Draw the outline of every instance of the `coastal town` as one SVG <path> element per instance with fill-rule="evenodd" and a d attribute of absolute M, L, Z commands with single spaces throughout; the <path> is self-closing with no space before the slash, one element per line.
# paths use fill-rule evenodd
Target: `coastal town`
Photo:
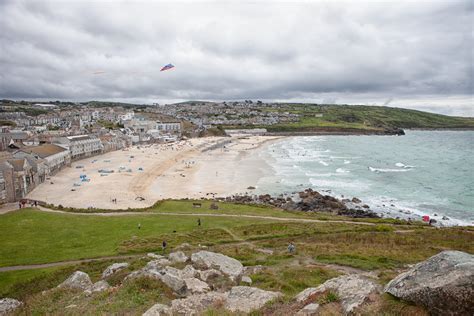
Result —
<path fill-rule="evenodd" d="M 298 115 L 280 111 L 277 104 L 265 104 L 260 101 L 254 102 L 250 100 L 229 103 L 193 102 L 164 105 L 137 105 L 94 102 L 77 103 L 56 101 L 44 103 L 22 101 L 0 100 L 0 203 L 18 202 L 23 199 L 39 185 L 76 161 L 110 152 L 126 149 L 134 145 L 159 144 L 175 143 L 182 139 L 206 136 L 227 136 L 221 126 L 265 126 L 285 122 L 294 122 L 298 120 Z M 256 133 L 265 133 L 267 129 L 252 129 Z M 232 136 L 232 131 L 227 132 Z"/>

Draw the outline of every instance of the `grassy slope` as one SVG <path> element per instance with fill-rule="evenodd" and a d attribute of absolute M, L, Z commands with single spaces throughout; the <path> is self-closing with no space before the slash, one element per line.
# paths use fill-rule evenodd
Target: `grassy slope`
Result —
<path fill-rule="evenodd" d="M 472 230 L 458 228 L 444 229 L 431 229 L 419 226 L 353 225 L 346 223 L 302 223 L 236 218 L 217 218 L 205 217 L 201 228 L 196 228 L 196 216 L 139 215 L 114 217 L 102 217 L 45 213 L 29 210 L 0 215 L 0 253 L 1 265 L 42 262 L 117 254 L 121 252 L 140 252 L 158 250 L 163 239 L 167 239 L 171 248 L 183 242 L 188 242 L 196 247 L 198 243 L 210 245 L 210 250 L 220 252 L 238 259 L 245 265 L 262 264 L 268 268 L 252 276 L 255 286 L 262 288 L 281 291 L 289 297 L 309 286 L 315 286 L 340 273 L 330 268 L 321 268 L 320 263 L 335 263 L 366 270 L 377 270 L 382 282 L 386 282 L 396 274 L 398 269 L 409 263 L 415 263 L 446 249 L 454 249 L 474 253 L 474 235 Z M 89 273 L 94 281 L 98 280 L 101 272 L 111 261 L 107 261 L 47 269 L 0 273 L 0 296 L 19 298 L 28 302 L 29 313 L 61 313 L 65 307 L 78 301 L 77 294 L 56 290 L 47 295 L 47 301 L 54 299 L 53 304 L 45 303 L 45 298 L 39 293 L 43 290 L 53 288 L 77 269 Z M 141 313 L 158 301 L 168 304 L 170 297 L 161 284 L 148 280 L 139 280 L 104 296 L 100 294 L 80 298 L 81 303 L 78 308 L 85 314 L 98 314 L 106 312 L 118 312 Z M 269 215 L 286 213 L 274 209 L 240 205 L 221 204 L 219 212 L 236 214 L 250 212 Z M 189 209 L 190 201 L 168 201 L 159 205 L 155 211 L 191 212 L 199 209 Z M 288 255 L 286 248 L 290 240 L 297 245 L 296 255 Z M 132 264 L 131 270 L 136 270 L 145 263 L 140 259 L 130 259 Z M 384 310 L 396 308 L 405 309 L 404 304 L 393 307 L 383 307 Z M 274 250 L 272 254 L 260 252 L 262 248 Z M 139 221 L 143 226 L 139 232 L 136 226 Z M 201 211 L 205 211 L 208 206 L 205 202 Z M 390 300 L 385 300 L 383 304 L 392 304 Z"/>
<path fill-rule="evenodd" d="M 0 266 L 42 263 L 73 259 L 88 258 L 103 256 L 116 255 L 121 242 L 135 238 L 141 238 L 171 234 L 175 229 L 178 233 L 191 231 L 197 229 L 196 218 L 191 217 L 148 215 L 142 215 L 111 217 L 105 217 L 53 214 L 30 210 L 12 212 L 0 216 Z M 214 228 L 226 228 L 255 223 L 257 219 L 219 218 L 204 219 L 201 229 Z M 137 229 L 137 224 L 141 222 L 141 230 Z"/>
<path fill-rule="evenodd" d="M 300 121 L 296 123 L 277 124 L 266 128 L 271 131 L 300 131 L 318 129 L 351 129 L 376 130 L 382 128 L 390 128 L 394 127 L 405 128 L 474 128 L 474 118 L 456 117 L 449 116 L 407 109 L 378 106 L 348 105 L 321 105 L 299 104 L 288 104 L 288 106 L 279 111 L 295 113 L 301 116 Z M 321 118 L 316 116 L 320 114 L 324 115 Z M 274 111 L 274 109 L 269 108 L 268 111 Z"/>

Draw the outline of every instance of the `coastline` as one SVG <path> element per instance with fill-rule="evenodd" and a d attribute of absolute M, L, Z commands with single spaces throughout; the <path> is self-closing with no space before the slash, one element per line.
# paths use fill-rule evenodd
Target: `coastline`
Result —
<path fill-rule="evenodd" d="M 171 144 L 155 144 L 143 146 L 135 146 L 119 151 L 110 152 L 103 155 L 88 158 L 72 163 L 71 167 L 65 168 L 29 193 L 26 198 L 43 201 L 49 204 L 78 208 L 119 209 L 150 207 L 159 200 L 175 198 L 208 198 L 214 194 L 229 195 L 247 192 L 247 187 L 254 185 L 270 167 L 266 162 L 258 157 L 258 153 L 267 145 L 282 137 L 255 136 L 215 137 L 198 138 Z M 80 181 L 80 175 L 86 175 L 89 181 Z M 101 173 L 100 170 L 114 171 L 109 173 Z"/>

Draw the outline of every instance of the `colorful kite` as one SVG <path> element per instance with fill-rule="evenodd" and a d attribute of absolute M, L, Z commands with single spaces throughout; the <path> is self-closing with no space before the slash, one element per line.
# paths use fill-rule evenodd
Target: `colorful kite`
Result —
<path fill-rule="evenodd" d="M 162 67 L 160 71 L 164 71 L 174 68 L 175 66 L 171 64 L 169 64 L 165 65 L 164 67 Z"/>

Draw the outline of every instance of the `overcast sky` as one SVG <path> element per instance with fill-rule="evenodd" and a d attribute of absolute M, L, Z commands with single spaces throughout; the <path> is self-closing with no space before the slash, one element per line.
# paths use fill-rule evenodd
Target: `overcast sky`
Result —
<path fill-rule="evenodd" d="M 90 1 L 36 1 L 0 0 L 0 97 L 13 99 L 114 100 L 135 102 L 160 103 L 187 100 L 237 100 L 241 99 L 390 105 L 414 108 L 448 114 L 473 116 L 473 28 L 474 14 L 473 1 L 442 0 L 438 1 L 329 1 L 270 2 L 266 1 L 232 2 Z M 177 67 L 170 71 L 159 72 L 160 67 L 171 62 Z"/>

